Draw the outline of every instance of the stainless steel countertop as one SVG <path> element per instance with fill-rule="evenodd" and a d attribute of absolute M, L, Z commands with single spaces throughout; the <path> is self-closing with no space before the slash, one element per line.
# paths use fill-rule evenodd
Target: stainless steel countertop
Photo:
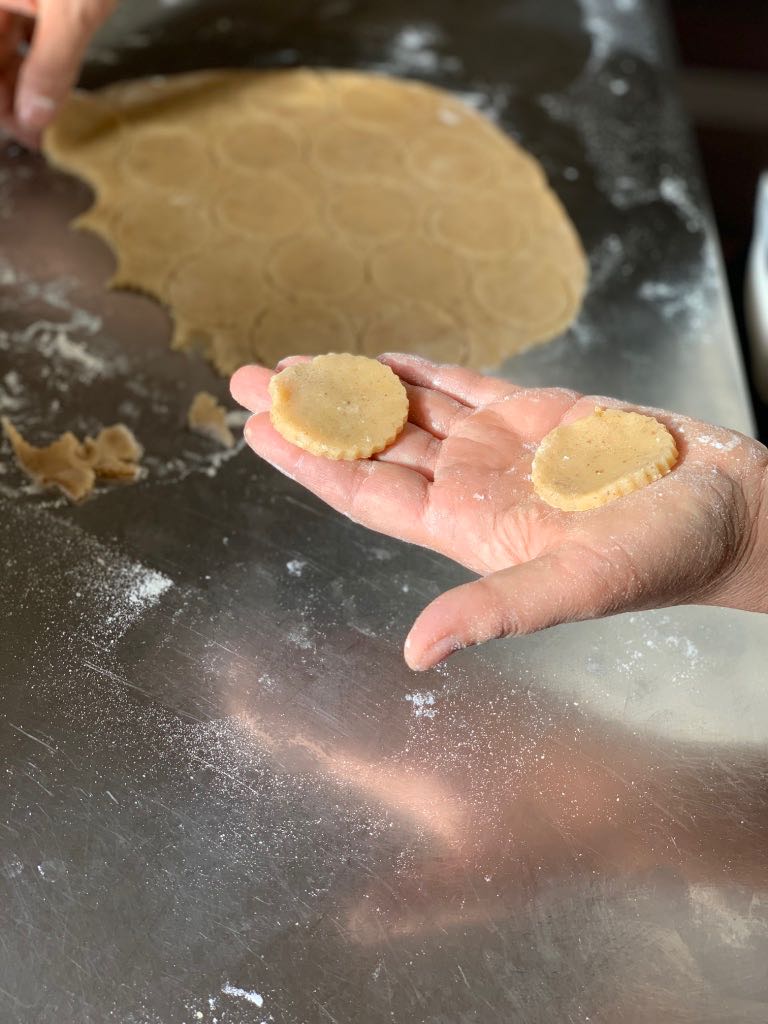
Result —
<path fill-rule="evenodd" d="M 113 262 L 103 243 L 68 231 L 68 219 L 88 205 L 88 189 L 11 146 L 0 155 L 0 408 L 36 438 L 124 419 L 147 445 L 150 476 L 136 487 L 106 490 L 79 508 L 30 493 L 4 448 L 0 466 L 0 649 L 4 785 L 0 818 L 0 1021 L 24 1024 L 238 1024 L 244 1022 L 591 1024 L 764 1024 L 768 1017 L 768 621 L 748 614 L 690 607 L 573 626 L 459 655 L 445 668 L 417 677 L 401 661 L 401 642 L 418 609 L 466 574 L 438 557 L 362 531 L 240 449 L 231 458 L 182 430 L 187 402 L 200 386 L 227 393 L 203 363 L 167 350 L 168 318 L 148 299 L 103 291 Z M 487 109 L 541 158 L 590 249 L 594 281 L 583 314 L 568 337 L 512 361 L 504 371 L 524 382 L 568 385 L 668 407 L 749 431 L 751 422 L 711 221 L 672 80 L 669 45 L 657 10 L 644 2 L 411 0 L 263 3 L 171 3 L 126 5 L 92 50 L 84 82 L 216 64 L 348 64 L 412 74 L 456 90 Z"/>

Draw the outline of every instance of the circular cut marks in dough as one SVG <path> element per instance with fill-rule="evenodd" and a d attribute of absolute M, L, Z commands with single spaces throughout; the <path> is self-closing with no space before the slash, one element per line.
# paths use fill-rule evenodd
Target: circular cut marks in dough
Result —
<path fill-rule="evenodd" d="M 335 460 L 364 459 L 385 449 L 397 438 L 407 421 L 409 404 L 404 386 L 391 369 L 375 359 L 344 353 L 319 355 L 308 362 L 290 365 L 272 377 L 268 386 L 272 402 L 270 416 L 273 426 L 287 440 L 312 454 Z"/>
<path fill-rule="evenodd" d="M 272 364 L 285 354 L 332 349 L 371 354 L 380 337 L 392 348 L 483 368 L 560 333 L 577 314 L 586 283 L 586 262 L 578 237 L 537 162 L 489 121 L 446 92 L 414 82 L 352 72 L 287 70 L 267 72 L 208 72 L 115 84 L 98 92 L 73 94 L 46 136 L 44 149 L 53 163 L 86 179 L 96 191 L 96 203 L 77 223 L 96 232 L 112 246 L 118 263 L 111 285 L 147 292 L 169 306 L 175 324 L 174 347 L 199 347 L 224 374 L 246 360 Z M 339 339 L 328 341 L 326 315 L 317 331 L 307 327 L 312 304 L 339 323 Z"/>
<path fill-rule="evenodd" d="M 652 417 L 632 412 L 597 407 L 591 415 L 555 429 L 544 437 L 534 457 L 531 477 L 535 492 L 549 505 L 565 511 L 584 511 L 596 508 L 639 489 L 669 473 L 677 462 L 678 452 L 674 439 L 665 426 Z"/>

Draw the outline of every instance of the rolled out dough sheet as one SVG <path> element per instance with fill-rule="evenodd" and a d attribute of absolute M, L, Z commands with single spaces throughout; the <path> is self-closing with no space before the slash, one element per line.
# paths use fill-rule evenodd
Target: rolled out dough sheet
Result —
<path fill-rule="evenodd" d="M 73 94 L 44 140 L 51 162 L 88 180 L 96 194 L 94 205 L 75 223 L 101 235 L 118 259 L 111 287 L 138 289 L 168 306 L 174 321 L 173 347 L 200 349 L 223 375 L 250 361 L 272 365 L 285 354 L 337 351 L 371 355 L 396 348 L 438 360 L 491 368 L 513 353 L 558 335 L 576 316 L 585 287 L 587 266 L 577 234 L 536 161 L 487 120 L 444 91 L 413 82 L 351 72 L 288 70 L 271 72 L 209 72 L 121 83 L 94 93 Z"/>

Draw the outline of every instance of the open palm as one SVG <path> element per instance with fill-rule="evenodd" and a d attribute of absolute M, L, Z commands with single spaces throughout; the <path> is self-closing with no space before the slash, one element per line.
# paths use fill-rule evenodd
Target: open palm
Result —
<path fill-rule="evenodd" d="M 246 440 L 258 454 L 352 519 L 372 529 L 434 549 L 477 572 L 482 578 L 443 594 L 420 615 L 406 642 L 406 657 L 412 668 L 427 669 L 455 650 L 496 637 L 527 633 L 558 623 L 634 609 L 695 601 L 748 606 L 753 549 L 768 458 L 766 449 L 750 438 L 678 416 L 647 409 L 673 431 L 681 454 L 679 465 L 667 478 L 592 512 L 560 512 L 539 500 L 530 483 L 531 460 L 540 441 L 554 427 L 590 414 L 597 404 L 631 408 L 610 399 L 583 396 L 560 389 L 526 389 L 458 367 L 443 367 L 409 355 L 382 357 L 406 384 L 410 402 L 409 422 L 397 442 L 373 460 L 334 462 L 312 456 L 285 441 L 270 425 L 267 385 L 272 371 L 246 366 L 232 378 L 232 395 L 255 414 L 246 427 Z"/>

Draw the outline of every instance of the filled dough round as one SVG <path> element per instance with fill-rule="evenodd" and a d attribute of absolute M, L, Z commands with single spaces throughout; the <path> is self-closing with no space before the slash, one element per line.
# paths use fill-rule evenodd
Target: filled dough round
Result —
<path fill-rule="evenodd" d="M 584 511 L 596 508 L 641 488 L 667 474 L 677 462 L 678 452 L 674 439 L 665 426 L 652 417 L 620 410 L 596 408 L 593 414 L 569 424 L 555 428 L 542 441 L 534 457 L 531 477 L 536 494 L 550 505 L 565 511 Z"/>
<path fill-rule="evenodd" d="M 396 439 L 407 421 L 409 405 L 404 385 L 390 368 L 374 359 L 348 354 L 325 354 L 307 362 L 289 366 L 273 376 L 268 386 L 272 402 L 270 415 L 273 426 L 287 440 L 313 454 L 336 460 L 350 460 L 367 458 L 383 450 Z"/>

